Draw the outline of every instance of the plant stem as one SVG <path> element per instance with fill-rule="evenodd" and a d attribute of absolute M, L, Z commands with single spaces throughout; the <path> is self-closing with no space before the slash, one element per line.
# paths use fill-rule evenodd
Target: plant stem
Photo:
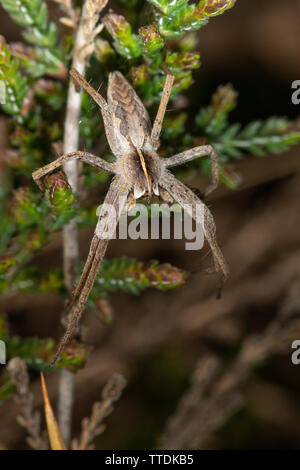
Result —
<path fill-rule="evenodd" d="M 72 65 L 83 77 L 85 73 L 86 61 L 88 56 L 92 51 L 94 47 L 87 47 L 93 44 L 95 33 L 100 31 L 96 26 L 100 12 L 107 5 L 107 0 L 86 0 L 83 6 L 80 20 L 74 44 L 73 60 Z M 79 254 L 78 241 L 78 232 L 76 219 L 72 219 L 63 229 L 63 259 L 65 284 L 68 293 L 71 297 L 77 275 L 77 270 Z M 58 406 L 58 420 L 62 436 L 67 446 L 69 445 L 71 436 L 72 416 L 72 410 L 74 394 L 74 377 L 72 373 L 64 369 L 60 375 Z M 66 153 L 78 150 L 79 138 L 79 121 L 81 101 L 81 92 L 76 90 L 72 81 L 70 81 L 68 92 L 64 133 L 63 149 L 63 153 Z M 78 196 L 79 191 L 78 182 L 78 164 L 76 160 L 65 163 L 64 170 L 68 178 L 69 183 L 74 193 Z"/>
<path fill-rule="evenodd" d="M 58 418 L 60 431 L 64 441 L 67 446 L 69 445 L 71 439 L 72 419 L 72 413 L 74 397 L 74 381 L 75 377 L 73 373 L 66 369 L 62 369 L 60 373 L 59 383 L 58 390 Z"/>

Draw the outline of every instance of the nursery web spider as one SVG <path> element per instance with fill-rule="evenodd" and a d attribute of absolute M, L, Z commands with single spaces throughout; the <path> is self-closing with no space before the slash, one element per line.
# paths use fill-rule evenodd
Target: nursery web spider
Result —
<path fill-rule="evenodd" d="M 72 69 L 70 73 L 77 86 L 82 86 L 100 107 L 104 123 L 107 139 L 116 161 L 112 164 L 90 153 L 79 151 L 63 155 L 56 160 L 34 172 L 32 177 L 43 191 L 42 177 L 59 167 L 67 160 L 76 158 L 115 175 L 105 198 L 91 243 L 87 260 L 68 307 L 69 323 L 51 365 L 57 361 L 64 347 L 70 339 L 79 321 L 110 239 L 113 235 L 122 211 L 128 209 L 127 205 L 141 197 L 155 194 L 165 200 L 176 200 L 194 219 L 196 209 L 200 208 L 203 214 L 202 222 L 204 234 L 212 250 L 214 265 L 209 271 L 221 271 L 222 275 L 219 291 L 229 275 L 227 264 L 216 240 L 216 230 L 213 216 L 205 204 L 187 187 L 172 175 L 168 168 L 183 164 L 197 158 L 207 156 L 211 157 L 212 181 L 205 193 L 205 196 L 215 189 L 218 183 L 218 165 L 217 154 L 211 145 L 199 146 L 167 158 L 161 158 L 157 152 L 160 145 L 159 140 L 163 121 L 174 80 L 171 74 L 167 73 L 160 104 L 152 129 L 149 116 L 143 104 L 133 89 L 120 72 L 116 71 L 109 75 L 107 101 L 87 83 L 77 70 Z M 113 206 L 118 217 L 112 217 L 111 212 L 107 210 L 108 204 Z"/>

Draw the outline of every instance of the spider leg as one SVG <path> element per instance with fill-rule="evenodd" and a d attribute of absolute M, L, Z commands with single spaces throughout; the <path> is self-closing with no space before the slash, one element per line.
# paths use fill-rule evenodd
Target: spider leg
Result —
<path fill-rule="evenodd" d="M 159 184 L 164 189 L 186 210 L 189 215 L 195 219 L 200 212 L 205 237 L 209 244 L 213 254 L 215 270 L 217 272 L 221 271 L 222 275 L 218 288 L 218 297 L 220 294 L 223 286 L 229 276 L 229 269 L 227 263 L 217 242 L 216 235 L 216 226 L 212 215 L 208 208 L 193 192 L 174 176 L 169 171 L 165 171 L 165 173 Z"/>
<path fill-rule="evenodd" d="M 116 158 L 120 152 L 119 151 L 120 146 L 118 141 L 115 135 L 114 128 L 115 124 L 113 118 L 113 113 L 111 108 L 101 94 L 96 91 L 84 78 L 76 69 L 72 68 L 70 74 L 74 81 L 76 85 L 83 87 L 88 94 L 93 98 L 95 102 L 99 105 L 104 123 L 105 132 L 107 137 L 108 142 Z"/>
<path fill-rule="evenodd" d="M 162 95 L 159 107 L 153 126 L 151 134 L 151 141 L 154 148 L 159 148 L 159 140 L 163 121 L 170 96 L 172 89 L 174 81 L 174 76 L 168 73 L 164 85 Z"/>
<path fill-rule="evenodd" d="M 212 179 L 211 183 L 208 187 L 205 192 L 205 197 L 214 190 L 215 190 L 218 185 L 219 181 L 219 176 L 218 157 L 217 153 L 214 148 L 210 145 L 203 145 L 188 150 L 175 155 L 165 160 L 165 164 L 166 168 L 170 168 L 175 166 L 184 164 L 197 158 L 208 156 L 210 157 L 211 161 Z"/>
<path fill-rule="evenodd" d="M 34 180 L 41 190 L 44 190 L 43 184 L 40 180 L 46 175 L 51 172 L 60 167 L 67 161 L 73 159 L 79 159 L 86 163 L 110 173 L 114 173 L 114 168 L 111 164 L 99 157 L 87 152 L 80 151 L 76 151 L 63 155 L 54 161 L 35 171 L 32 175 Z"/>
<path fill-rule="evenodd" d="M 109 241 L 113 236 L 121 213 L 126 204 L 129 192 L 129 188 L 125 182 L 119 177 L 115 177 L 110 186 L 103 205 L 102 205 L 100 214 L 93 238 L 90 247 L 88 258 L 80 279 L 74 291 L 72 299 L 69 305 L 67 314 L 69 321 L 65 334 L 61 340 L 54 358 L 51 363 L 52 367 L 59 358 L 65 346 L 69 341 L 79 321 L 92 288 L 101 263 L 105 254 Z"/>
<path fill-rule="evenodd" d="M 75 68 L 70 69 L 70 73 L 76 85 L 83 87 L 86 91 L 94 100 L 99 106 L 102 110 L 107 108 L 108 106 L 107 102 L 106 101 L 102 96 L 102 95 L 95 90 L 84 78 Z"/>

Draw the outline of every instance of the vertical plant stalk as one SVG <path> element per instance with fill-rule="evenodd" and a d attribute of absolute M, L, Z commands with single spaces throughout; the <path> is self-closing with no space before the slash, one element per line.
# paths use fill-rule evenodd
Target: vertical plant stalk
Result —
<path fill-rule="evenodd" d="M 58 388 L 58 418 L 59 426 L 63 439 L 68 447 L 71 437 L 72 421 L 72 413 L 74 397 L 74 381 L 75 377 L 73 373 L 66 369 L 62 369 L 60 373 L 59 383 Z"/>
<path fill-rule="evenodd" d="M 107 4 L 109 0 L 86 0 L 83 6 L 74 44 L 72 67 L 74 68 L 84 76 L 87 59 L 93 51 L 94 45 L 94 38 L 102 29 L 102 25 L 96 26 L 101 11 Z M 78 232 L 76 219 L 72 219 L 63 229 L 63 259 L 65 283 L 68 294 L 71 295 L 76 279 L 79 254 L 78 241 Z M 63 149 L 63 153 L 66 153 L 78 150 L 79 136 L 79 121 L 81 101 L 81 92 L 76 90 L 73 82 L 70 79 L 68 92 L 64 132 Z M 60 429 L 65 443 L 68 447 L 71 437 L 72 412 L 74 389 L 74 377 L 72 373 L 66 370 L 62 370 L 60 376 L 58 404 L 58 417 Z M 76 160 L 65 163 L 64 168 L 69 183 L 74 193 L 78 196 L 79 189 L 78 184 L 78 162 Z"/>

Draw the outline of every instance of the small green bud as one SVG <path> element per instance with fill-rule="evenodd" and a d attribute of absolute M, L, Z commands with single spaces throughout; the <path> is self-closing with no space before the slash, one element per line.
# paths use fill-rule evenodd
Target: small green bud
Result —
<path fill-rule="evenodd" d="M 132 33 L 131 26 L 122 15 L 117 15 L 113 13 L 110 13 L 103 18 L 103 22 L 106 27 L 108 31 L 114 39 L 114 46 L 116 50 L 120 55 L 124 56 L 128 59 L 138 58 L 142 53 L 142 46 L 140 38 L 136 35 Z"/>
<path fill-rule="evenodd" d="M 167 263 L 160 264 L 154 261 L 151 261 L 143 267 L 142 276 L 146 278 L 150 285 L 154 287 L 155 286 L 161 290 L 168 290 L 183 284 L 186 278 L 186 273 L 182 270 Z"/>
<path fill-rule="evenodd" d="M 192 73 L 190 70 L 186 70 L 177 74 L 176 77 L 173 89 L 173 92 L 176 92 L 188 89 L 192 84 L 193 82 Z"/>
<path fill-rule="evenodd" d="M 105 25 L 108 31 L 114 39 L 124 39 L 131 35 L 131 26 L 126 20 L 124 16 L 115 14 L 114 13 L 110 13 L 103 18 L 103 22 Z"/>
<path fill-rule="evenodd" d="M 7 46 L 4 38 L 0 35 L 0 80 L 5 82 L 5 93 L 6 103 L 1 105 L 4 111 L 13 115 L 18 115 L 16 121 L 22 122 L 23 120 L 22 111 L 24 115 L 26 110 L 23 109 L 23 102 L 29 90 L 26 78 L 19 73 L 19 64 L 12 56 L 10 48 Z"/>
<path fill-rule="evenodd" d="M 145 64 L 143 64 L 137 67 L 131 67 L 130 71 L 130 75 L 134 85 L 138 86 L 142 86 L 149 82 L 150 77 L 147 71 L 147 68 Z"/>
<path fill-rule="evenodd" d="M 173 12 L 182 8 L 186 7 L 188 3 L 188 0 L 172 0 L 174 1 L 166 0 L 147 0 L 151 3 L 165 15 L 169 15 Z"/>
<path fill-rule="evenodd" d="M 215 110 L 218 110 L 227 113 L 234 109 L 236 105 L 237 101 L 237 98 L 238 94 L 233 88 L 231 84 L 228 84 L 224 86 L 219 86 L 218 88 L 212 97 L 212 105 Z"/>
<path fill-rule="evenodd" d="M 200 8 L 203 4 L 203 13 L 205 16 L 212 17 L 217 16 L 223 13 L 234 6 L 236 2 L 236 0 L 201 0 L 203 1 L 199 2 Z"/>
<path fill-rule="evenodd" d="M 65 367 L 66 368 L 74 373 L 85 366 L 86 362 L 91 351 L 91 347 L 81 344 L 74 340 L 72 340 L 66 347 L 63 352 L 60 359 L 57 364 L 57 368 Z"/>
<path fill-rule="evenodd" d="M 95 48 L 94 52 L 96 56 L 100 63 L 105 64 L 115 55 L 115 53 L 109 42 L 100 38 L 99 38 L 95 40 Z"/>
<path fill-rule="evenodd" d="M 187 70 L 196 69 L 200 67 L 200 57 L 199 53 L 187 52 L 174 53 L 169 53 L 166 59 L 166 64 L 174 74 L 178 73 L 183 70 Z"/>
<path fill-rule="evenodd" d="M 57 213 L 61 213 L 69 209 L 70 206 L 74 204 L 76 200 L 75 196 L 72 191 L 70 185 L 69 185 L 63 172 L 61 171 L 54 174 L 46 177 L 44 182 L 45 186 L 48 191 L 49 198 L 54 209 Z"/>
<path fill-rule="evenodd" d="M 34 195 L 28 187 L 21 187 L 13 191 L 13 195 L 11 211 L 13 220 L 18 223 L 25 226 L 29 226 L 38 222 L 41 217 L 41 213 L 38 205 Z"/>
<path fill-rule="evenodd" d="M 149 55 L 151 56 L 164 47 L 164 41 L 162 37 L 160 35 L 156 25 L 155 24 L 151 24 L 148 26 L 146 26 L 139 28 L 139 34 L 142 40 L 145 54 Z"/>
<path fill-rule="evenodd" d="M 194 51 L 197 45 L 197 34 L 194 32 L 190 32 L 180 39 L 178 45 L 180 51 L 185 52 L 190 52 Z"/>

